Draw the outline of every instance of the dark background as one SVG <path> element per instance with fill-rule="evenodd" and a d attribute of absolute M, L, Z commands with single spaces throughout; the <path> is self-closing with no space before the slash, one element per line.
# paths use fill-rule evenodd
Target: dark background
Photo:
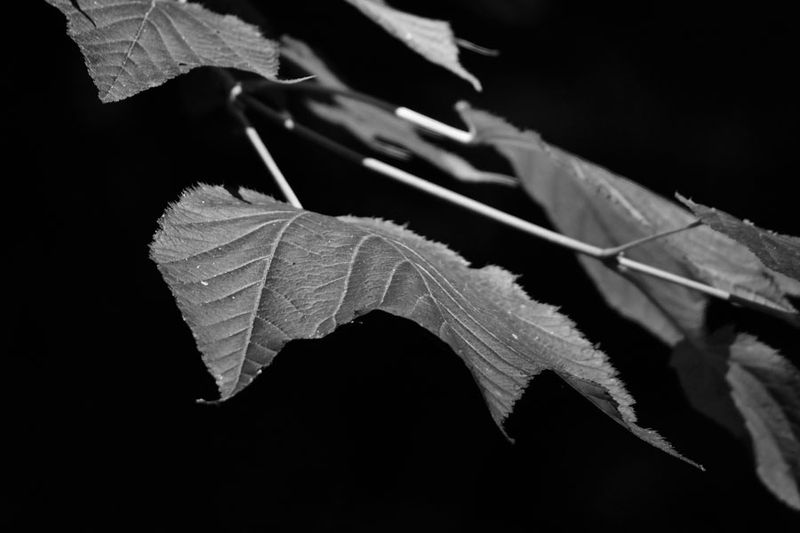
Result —
<path fill-rule="evenodd" d="M 227 111 L 210 73 L 201 69 L 121 103 L 101 105 L 75 45 L 66 37 L 64 16 L 40 0 L 7 6 L 2 85 L 5 263 L 12 268 L 3 280 L 6 308 L 13 314 L 5 360 L 4 439 L 11 446 L 2 477 L 11 495 L 2 518 L 14 532 L 56 526 L 78 531 L 548 531 L 624 529 L 725 531 L 797 524 L 797 518 L 760 486 L 747 448 L 690 408 L 668 363 L 669 350 L 607 308 L 569 253 L 392 183 L 259 121 L 257 125 L 306 207 L 321 213 L 387 217 L 450 246 L 478 266 L 497 263 L 522 276 L 520 282 L 535 299 L 558 305 L 609 355 L 635 398 L 643 425 L 656 428 L 685 454 L 707 467 L 705 474 L 637 440 L 549 374 L 536 378 L 507 424 L 516 444 L 508 444 L 494 425 L 467 370 L 441 341 L 409 322 L 373 312 L 320 341 L 292 342 L 253 386 L 223 406 L 198 405 L 196 398 L 214 398 L 214 385 L 147 250 L 161 212 L 183 189 L 200 181 L 278 193 Z M 669 196 L 676 191 L 784 233 L 799 234 L 795 184 L 798 105 L 796 20 L 767 1 L 738 8 L 695 2 L 580 3 L 539 0 L 399 1 L 392 5 L 423 15 L 450 19 L 460 37 L 503 51 L 497 59 L 462 52 L 463 64 L 484 82 L 484 92 L 418 57 L 341 1 L 252 2 L 249 8 L 234 0 L 203 3 L 262 24 L 268 35 L 286 32 L 305 40 L 353 87 L 458 124 L 451 105 L 461 98 L 541 133 L 547 140 Z M 517 189 L 459 184 L 419 161 L 404 167 L 536 222 L 547 224 L 542 212 Z M 786 351 L 792 340 L 771 321 L 716 304 L 714 321 L 732 318 Z M 486 168 L 506 169 L 500 158 L 481 150 L 472 153 Z M 357 144 L 335 128 L 317 125 L 343 142 Z"/>

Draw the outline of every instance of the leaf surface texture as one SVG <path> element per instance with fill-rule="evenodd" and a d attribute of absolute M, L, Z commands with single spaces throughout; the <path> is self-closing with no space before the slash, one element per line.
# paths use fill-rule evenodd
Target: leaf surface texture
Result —
<path fill-rule="evenodd" d="M 45 0 L 60 10 L 67 18 L 69 35 L 79 46 L 91 77 L 98 89 L 100 100 L 104 102 L 118 101 L 165 82 L 194 68 L 203 66 L 230 67 L 252 72 L 276 81 L 279 56 L 277 43 L 264 38 L 256 27 L 245 23 L 235 17 L 216 14 L 196 4 L 174 0 Z"/>
<path fill-rule="evenodd" d="M 381 220 L 345 217 L 333 218 L 292 207 L 252 191 L 241 189 L 237 199 L 221 187 L 202 186 L 188 191 L 164 213 L 150 253 L 172 291 L 224 400 L 246 387 L 290 339 L 320 338 L 365 312 L 380 310 L 412 320 L 446 342 L 464 361 L 478 385 L 494 419 L 500 426 L 529 381 L 544 369 L 554 371 L 616 421 L 641 438 L 666 452 L 681 457 L 655 432 L 638 427 L 631 400 L 603 352 L 596 350 L 556 308 L 531 300 L 515 282 L 513 276 L 498 267 L 470 268 L 465 260 L 442 245 L 430 242 L 396 225 Z"/>

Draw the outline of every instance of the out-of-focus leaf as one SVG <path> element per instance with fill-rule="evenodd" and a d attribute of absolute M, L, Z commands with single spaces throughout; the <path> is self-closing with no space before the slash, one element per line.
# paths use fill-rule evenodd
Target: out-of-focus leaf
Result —
<path fill-rule="evenodd" d="M 290 339 L 321 338 L 360 315 L 376 309 L 413 320 L 449 344 L 470 369 L 496 422 L 500 425 L 530 380 L 544 369 L 555 372 L 615 420 L 647 442 L 671 454 L 681 457 L 655 432 L 637 427 L 631 399 L 603 353 L 595 349 L 575 328 L 571 321 L 553 307 L 532 301 L 515 282 L 513 276 L 498 267 L 470 269 L 466 261 L 442 245 L 428 241 L 387 221 L 347 217 L 333 218 L 295 208 L 242 188 L 239 200 L 220 187 L 201 186 L 188 191 L 163 215 L 150 253 L 174 295 L 224 401 L 246 387 Z"/>
<path fill-rule="evenodd" d="M 749 335 L 734 336 L 726 331 L 709 338 L 702 346 L 686 341 L 681 342 L 674 351 L 672 362 L 692 404 L 699 410 L 751 445 L 760 479 L 777 497 L 791 507 L 800 510 L 800 374 L 792 364 L 773 349 Z"/>
<path fill-rule="evenodd" d="M 555 225 L 562 233 L 602 248 L 614 247 L 685 226 L 696 220 L 692 214 L 674 203 L 626 179 L 543 142 L 535 133 L 520 131 L 501 119 L 461 104 L 459 109 L 464 119 L 473 128 L 476 142 L 489 144 L 509 159 L 524 188 L 545 210 Z M 728 237 L 708 227 L 701 226 L 646 243 L 625 252 L 630 258 L 691 279 L 695 279 L 739 296 L 764 304 L 796 324 L 799 315 L 788 300 L 783 286 L 750 250 Z M 644 326 L 667 343 L 674 344 L 685 336 L 703 337 L 706 298 L 702 293 L 655 279 L 633 275 L 623 276 L 595 259 L 580 257 L 582 263 L 607 301 L 622 314 Z"/>
<path fill-rule="evenodd" d="M 322 118 L 346 128 L 363 143 L 392 157 L 405 157 L 409 151 L 462 181 L 478 183 L 489 183 L 516 186 L 518 181 L 506 175 L 479 170 L 461 157 L 426 140 L 418 133 L 413 125 L 390 112 L 371 103 L 338 95 L 333 98 L 337 105 L 331 105 L 316 101 L 307 102 L 310 110 Z M 294 63 L 310 74 L 315 76 L 314 81 L 333 89 L 344 90 L 348 89 L 313 52 L 304 42 L 285 36 L 282 40 L 281 55 L 287 60 Z"/>
<path fill-rule="evenodd" d="M 732 401 L 730 386 L 725 379 L 728 368 L 728 351 L 734 335 L 723 334 L 709 338 L 689 340 L 685 339 L 675 345 L 671 358 L 671 365 L 675 368 L 682 387 L 691 404 L 695 409 L 716 422 L 738 438 L 745 440 L 749 438 L 741 415 Z"/>
<path fill-rule="evenodd" d="M 717 209 L 705 206 L 679 196 L 680 200 L 691 209 L 694 214 L 705 224 L 717 231 L 726 235 L 747 247 L 763 262 L 766 267 L 779 272 L 796 280 L 800 281 L 800 238 L 776 233 L 756 226 Z"/>
<path fill-rule="evenodd" d="M 69 35 L 78 45 L 83 55 L 90 75 L 98 89 L 100 100 L 104 102 L 118 101 L 165 82 L 194 68 L 204 66 L 230 67 L 252 72 L 276 81 L 279 54 L 276 42 L 265 39 L 256 28 L 232 16 L 219 15 L 195 4 L 173 0 L 45 0 L 67 16 Z"/>
<path fill-rule="evenodd" d="M 444 21 L 421 17 L 397 10 L 387 5 L 381 0 L 345 0 L 382 27 L 389 33 L 403 42 L 410 48 L 430 61 L 447 69 L 470 82 L 476 90 L 481 91 L 481 85 L 477 78 L 464 69 L 458 60 L 459 50 L 454 36 L 449 24 Z"/>

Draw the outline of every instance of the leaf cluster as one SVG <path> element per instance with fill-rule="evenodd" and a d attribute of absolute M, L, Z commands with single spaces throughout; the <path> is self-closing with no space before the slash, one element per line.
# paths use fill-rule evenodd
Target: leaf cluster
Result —
<path fill-rule="evenodd" d="M 289 340 L 322 337 L 362 314 L 377 309 L 410 319 L 447 342 L 471 372 L 496 423 L 501 424 L 532 379 L 544 370 L 553 372 L 618 423 L 652 445 L 682 458 L 661 436 L 637 425 L 630 398 L 606 355 L 590 343 L 564 314 L 529 297 L 508 272 L 497 267 L 473 269 L 458 255 L 399 226 L 379 220 L 329 217 L 286 205 L 244 188 L 235 196 L 218 187 L 201 186 L 186 192 L 164 215 L 150 253 L 167 282 L 225 401 L 248 385 Z M 800 321 L 793 299 L 800 294 L 800 240 L 756 227 L 718 210 L 679 197 L 684 206 L 549 144 L 495 116 L 460 103 L 457 110 L 469 128 L 472 144 L 489 146 L 508 160 L 514 176 L 479 170 L 464 157 L 440 146 L 380 105 L 347 96 L 348 89 L 302 42 L 286 37 L 279 41 L 264 39 L 256 27 L 187 2 L 159 0 L 125 2 L 45 0 L 67 16 L 69 36 L 78 44 L 102 102 L 119 101 L 202 65 L 256 73 L 279 87 L 279 55 L 317 79 L 304 82 L 340 92 L 328 102 L 309 102 L 310 112 L 348 129 L 363 142 L 391 156 L 413 154 L 465 181 L 518 185 L 542 207 L 559 233 L 605 250 L 624 248 L 624 257 L 715 289 L 731 302 L 764 311 L 796 327 Z M 751 335 L 706 321 L 711 297 L 695 288 L 629 272 L 597 257 L 580 256 L 579 261 L 608 305 L 673 348 L 672 362 L 693 406 L 751 444 L 760 480 L 791 508 L 800 509 L 800 376 L 790 359 Z M 424 58 L 447 68 L 479 88 L 481 83 L 458 63 L 458 42 L 448 24 L 399 11 L 377 0 L 347 1 Z"/>

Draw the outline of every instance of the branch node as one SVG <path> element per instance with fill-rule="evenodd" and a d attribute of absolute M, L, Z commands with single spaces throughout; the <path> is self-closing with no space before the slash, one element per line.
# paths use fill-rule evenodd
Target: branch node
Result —
<path fill-rule="evenodd" d="M 626 259 L 624 251 L 620 251 L 612 255 L 604 255 L 599 258 L 605 264 L 613 269 L 617 270 L 619 273 L 624 275 L 630 273 L 630 268 L 626 265 L 624 260 Z"/>
<path fill-rule="evenodd" d="M 615 259 L 622 256 L 623 252 L 652 241 L 685 231 L 698 226 L 701 225 L 700 220 L 696 220 L 686 225 L 678 228 L 677 228 L 661 232 L 656 234 L 641 238 L 619 246 L 602 249 L 600 257 L 604 259 L 609 258 Z"/>

